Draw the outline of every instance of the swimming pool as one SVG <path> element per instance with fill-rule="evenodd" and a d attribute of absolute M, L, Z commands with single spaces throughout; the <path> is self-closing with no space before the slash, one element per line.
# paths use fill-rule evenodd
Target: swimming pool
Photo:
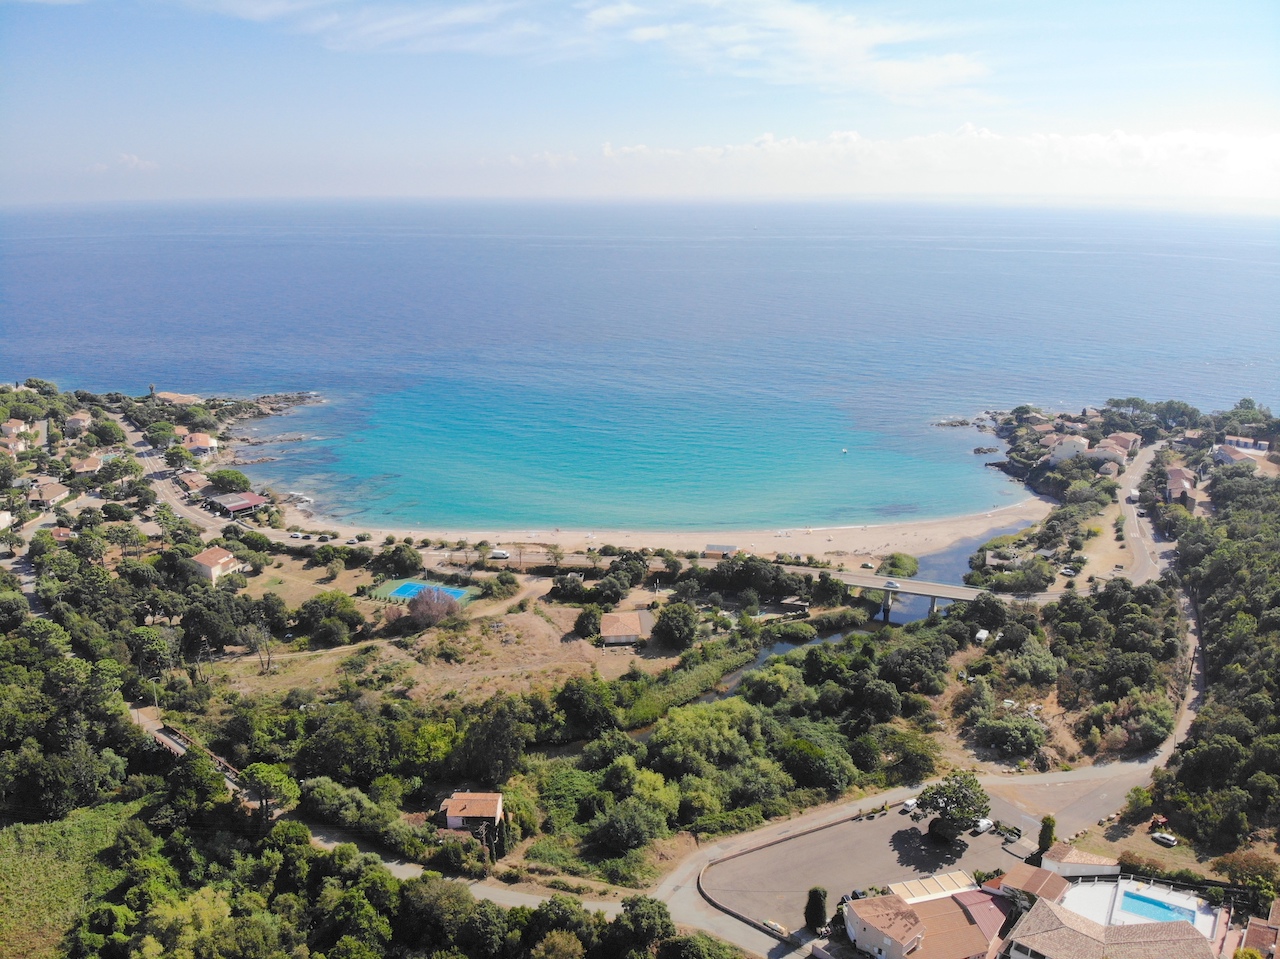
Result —
<path fill-rule="evenodd" d="M 1121 904 L 1122 911 L 1154 921 L 1167 922 L 1182 920 L 1190 922 L 1194 925 L 1196 918 L 1196 912 L 1188 908 L 1174 905 L 1130 891 L 1124 891 Z"/>
<path fill-rule="evenodd" d="M 460 603 L 466 596 L 466 590 L 458 588 L 435 584 L 416 582 L 409 582 L 401 585 L 391 592 L 389 596 L 409 599 L 414 597 L 426 590 L 432 590 L 449 596 Z"/>

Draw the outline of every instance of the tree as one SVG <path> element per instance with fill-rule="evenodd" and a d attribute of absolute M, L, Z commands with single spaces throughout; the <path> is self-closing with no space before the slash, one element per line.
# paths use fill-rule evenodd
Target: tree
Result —
<path fill-rule="evenodd" d="M 918 808 L 923 812 L 936 814 L 937 818 L 930 826 L 930 832 L 937 832 L 948 838 L 954 838 L 963 830 L 973 828 L 978 820 L 987 816 L 990 811 L 989 799 L 972 771 L 958 770 L 948 775 L 945 779 L 928 787 L 920 794 Z"/>
<path fill-rule="evenodd" d="M 691 645 L 697 634 L 698 614 L 696 608 L 684 603 L 672 603 L 660 609 L 652 633 L 653 639 L 660 644 L 677 649 L 685 649 Z"/>
<path fill-rule="evenodd" d="M 237 492 L 245 492 L 251 489 L 251 482 L 247 476 L 239 470 L 231 469 L 222 469 L 213 471 L 208 474 L 208 480 L 215 488 L 224 493 Z"/>
<path fill-rule="evenodd" d="M 610 942 L 618 946 L 617 955 L 626 955 L 633 950 L 645 954 L 656 944 L 675 935 L 676 930 L 666 903 L 640 894 L 623 899 L 621 912 L 611 924 L 608 935 Z"/>
<path fill-rule="evenodd" d="M 255 763 L 242 770 L 242 779 L 246 787 L 255 794 L 259 802 L 259 814 L 264 821 L 269 821 L 271 817 L 271 808 L 273 804 L 282 810 L 289 808 L 296 804 L 301 794 L 299 785 L 288 773 L 283 766 L 263 763 Z"/>
<path fill-rule="evenodd" d="M 1056 839 L 1055 828 L 1056 830 L 1056 819 L 1051 815 L 1046 815 L 1042 819 L 1039 833 L 1038 848 L 1042 851 L 1049 849 L 1054 843 Z"/>
<path fill-rule="evenodd" d="M 546 546 L 546 553 L 548 557 L 553 563 L 558 573 L 565 556 L 565 550 L 557 544 Z"/>
<path fill-rule="evenodd" d="M 810 930 L 815 932 L 827 922 L 827 890 L 820 886 L 814 886 L 809 891 L 805 911 L 805 919 L 806 925 Z"/>
<path fill-rule="evenodd" d="M 103 419 L 97 421 L 89 428 L 89 432 L 96 437 L 103 446 L 111 446 L 125 443 L 126 435 L 123 429 L 112 420 Z"/>
<path fill-rule="evenodd" d="M 169 446 L 164 455 L 165 462 L 170 468 L 179 469 L 189 466 L 195 462 L 195 458 L 191 452 L 185 448 L 179 445 Z"/>
<path fill-rule="evenodd" d="M 271 673 L 273 654 L 277 641 L 270 631 L 264 626 L 257 624 L 249 624 L 240 629 L 240 638 L 243 644 L 258 656 L 262 673 Z"/>
<path fill-rule="evenodd" d="M 587 604 L 582 610 L 575 622 L 574 632 L 580 637 L 588 639 L 600 634 L 602 615 L 601 607 L 594 604 Z"/>
<path fill-rule="evenodd" d="M 531 959 L 580 959 L 584 956 L 585 950 L 582 943 L 570 932 L 563 930 L 552 930 L 534 948 L 530 954 Z"/>

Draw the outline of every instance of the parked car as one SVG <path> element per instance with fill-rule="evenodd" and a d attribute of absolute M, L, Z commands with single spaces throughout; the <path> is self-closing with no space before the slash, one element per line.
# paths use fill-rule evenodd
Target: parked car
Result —
<path fill-rule="evenodd" d="M 290 538 L 295 539 L 301 539 L 303 535 L 299 532 L 294 532 L 290 533 Z"/>
<path fill-rule="evenodd" d="M 346 542 L 347 545 L 356 545 L 359 541 L 355 538 L 349 538 Z"/>
<path fill-rule="evenodd" d="M 994 828 L 994 824 L 993 820 L 986 818 L 982 818 L 977 821 L 974 830 L 975 834 L 984 834 L 990 831 Z"/>
<path fill-rule="evenodd" d="M 505 560 L 510 559 L 510 554 L 507 550 L 496 549 L 489 552 L 489 558 L 496 560 Z"/>
<path fill-rule="evenodd" d="M 875 569 L 875 565 L 869 562 L 865 562 L 861 564 L 861 568 L 866 569 Z"/>
<path fill-rule="evenodd" d="M 1163 846 L 1170 847 L 1178 846 L 1178 839 L 1171 834 L 1164 832 L 1158 832 L 1151 835 L 1153 841 Z"/>
<path fill-rule="evenodd" d="M 903 811 L 910 812 L 916 809 L 918 803 L 918 799 L 913 797 L 908 799 L 903 802 L 902 807 Z"/>

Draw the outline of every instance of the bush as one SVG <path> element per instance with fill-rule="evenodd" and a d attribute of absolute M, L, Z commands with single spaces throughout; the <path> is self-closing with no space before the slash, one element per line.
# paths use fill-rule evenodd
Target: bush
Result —
<path fill-rule="evenodd" d="M 997 749 L 1008 755 L 1030 755 L 1043 745 L 1046 737 L 1044 729 L 1040 723 L 1030 717 L 1024 716 L 1013 716 L 1004 718 L 990 717 L 979 720 L 975 730 L 978 740 L 982 745 Z"/>

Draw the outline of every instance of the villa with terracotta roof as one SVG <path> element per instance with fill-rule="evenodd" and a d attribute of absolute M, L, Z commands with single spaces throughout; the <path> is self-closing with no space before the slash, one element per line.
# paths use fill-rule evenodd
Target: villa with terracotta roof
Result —
<path fill-rule="evenodd" d="M 1213 950 L 1208 939 L 1186 920 L 1148 922 L 1123 925 L 1102 925 L 1047 899 L 1039 899 L 1018 921 L 1011 930 L 1000 954 L 1003 959 L 1214 959 Z"/>
<path fill-rule="evenodd" d="M 604 613 L 601 619 L 600 633 L 604 646 L 633 645 L 649 637 L 653 626 L 653 615 L 647 610 Z"/>
<path fill-rule="evenodd" d="M 46 477 L 42 480 L 38 480 L 29 490 L 27 499 L 30 506 L 36 509 L 49 509 L 68 496 L 70 490 L 64 485 Z"/>
<path fill-rule="evenodd" d="M 455 792 L 440 804 L 439 815 L 443 825 L 448 829 L 467 830 L 474 830 L 483 825 L 495 827 L 503 820 L 503 796 L 499 793 L 485 793 Z"/>
<path fill-rule="evenodd" d="M 85 431 L 91 426 L 93 421 L 90 413 L 83 409 L 68 416 L 65 421 L 65 429 L 73 434 Z"/>
<path fill-rule="evenodd" d="M 199 575 L 215 584 L 220 577 L 228 573 L 240 571 L 242 563 L 231 553 L 223 547 L 213 546 L 192 557 L 192 561 L 195 565 Z"/>
<path fill-rule="evenodd" d="M 1250 948 L 1256 950 L 1264 957 L 1274 957 L 1280 947 L 1280 900 L 1276 900 L 1272 904 L 1267 918 L 1251 917 L 1243 935 L 1239 948 Z"/>
<path fill-rule="evenodd" d="M 182 445 L 189 452 L 198 457 L 202 457 L 217 451 L 219 442 L 206 433 L 198 432 L 189 434 L 182 438 Z"/>
<path fill-rule="evenodd" d="M 882 959 L 955 959 L 980 959 L 987 955 L 1007 918 L 1009 907 L 1005 901 L 988 893 L 970 888 L 959 892 L 909 900 L 897 893 L 848 902 L 845 907 L 845 927 L 849 940 L 861 951 Z"/>
<path fill-rule="evenodd" d="M 1068 843 L 1059 840 L 1042 855 L 1042 867 L 1047 870 L 1065 878 L 1081 876 L 1117 875 L 1121 870 L 1117 859 L 1085 852 Z"/>
<path fill-rule="evenodd" d="M 1241 448 L 1229 445 L 1219 445 L 1214 452 L 1214 462 L 1220 465 L 1231 465 L 1254 462 L 1252 457 Z"/>
<path fill-rule="evenodd" d="M 1059 902 L 1071 885 L 1063 877 L 1045 868 L 1035 867 L 1023 862 L 1019 862 L 1002 875 L 993 878 L 982 885 L 985 891 L 1007 897 L 1023 909 L 1028 909 L 1035 902 L 1041 899 Z"/>
<path fill-rule="evenodd" d="M 91 455 L 80 460 L 74 461 L 71 465 L 74 474 L 78 476 L 89 475 L 95 473 L 103 467 L 103 461 L 101 457 L 95 455 Z"/>
<path fill-rule="evenodd" d="M 0 425 L 0 435 L 8 437 L 12 437 L 16 436 L 20 433 L 28 431 L 28 425 L 22 420 L 15 418 L 11 418 Z"/>

